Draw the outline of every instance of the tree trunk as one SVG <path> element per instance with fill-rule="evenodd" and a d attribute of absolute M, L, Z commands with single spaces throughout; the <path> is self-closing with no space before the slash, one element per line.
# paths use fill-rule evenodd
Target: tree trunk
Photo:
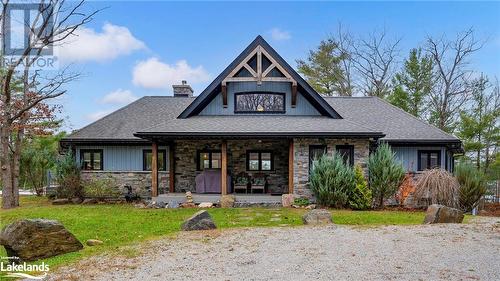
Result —
<path fill-rule="evenodd" d="M 19 205 L 18 188 L 13 185 L 17 183 L 13 179 L 12 163 L 11 160 L 9 146 L 9 129 L 12 124 L 3 124 L 0 130 L 0 143 L 1 147 L 0 162 L 1 178 L 3 187 L 2 192 L 2 208 L 6 209 L 18 207 Z"/>

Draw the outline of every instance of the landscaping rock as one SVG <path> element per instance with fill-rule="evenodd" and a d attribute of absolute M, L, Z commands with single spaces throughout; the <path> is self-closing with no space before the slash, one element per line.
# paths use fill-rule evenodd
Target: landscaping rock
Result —
<path fill-rule="evenodd" d="M 22 261 L 35 261 L 41 259 L 59 255 L 80 250 L 84 247 L 76 238 L 73 234 L 66 230 L 62 224 L 55 220 L 37 219 L 25 219 L 17 221 L 6 226 L 0 233 L 0 245 L 4 246 L 8 256 L 16 256 Z"/>
<path fill-rule="evenodd" d="M 69 204 L 70 202 L 70 200 L 68 199 L 56 199 L 52 201 L 52 204 L 55 205 L 60 205 Z"/>
<path fill-rule="evenodd" d="M 295 199 L 295 195 L 293 194 L 283 194 L 282 197 L 282 206 L 285 207 L 291 207 L 293 204 Z"/>
<path fill-rule="evenodd" d="M 86 198 L 88 199 L 84 199 L 82 203 L 83 204 L 85 205 L 90 204 L 97 204 L 98 202 L 98 200 L 93 198 Z"/>
<path fill-rule="evenodd" d="M 86 241 L 86 244 L 89 246 L 95 246 L 103 244 L 103 241 L 95 239 L 90 239 Z"/>
<path fill-rule="evenodd" d="M 307 206 L 304 208 L 310 210 L 312 209 L 316 209 L 316 204 L 311 204 Z"/>
<path fill-rule="evenodd" d="M 192 203 L 186 202 L 183 203 L 179 205 L 183 208 L 195 208 L 196 206 L 196 204 L 191 202 Z"/>
<path fill-rule="evenodd" d="M 159 201 L 157 202 L 156 203 L 156 208 L 165 208 L 167 204 L 167 203 L 163 201 Z"/>
<path fill-rule="evenodd" d="M 307 213 L 302 217 L 304 225 L 305 224 L 309 224 L 313 225 L 320 224 L 326 224 L 333 223 L 332 216 L 329 211 L 328 211 L 324 209 L 313 209 Z"/>
<path fill-rule="evenodd" d="M 462 223 L 464 216 L 463 212 L 460 210 L 442 205 L 435 204 L 428 206 L 424 220 L 424 224 L 445 223 Z"/>
<path fill-rule="evenodd" d="M 183 231 L 204 230 L 214 229 L 217 227 L 216 226 L 208 212 L 205 210 L 203 210 L 196 213 L 182 224 L 181 228 Z"/>
<path fill-rule="evenodd" d="M 211 208 L 213 207 L 213 203 L 209 202 L 203 202 L 199 204 L 198 207 L 201 208 Z"/>
<path fill-rule="evenodd" d="M 220 201 L 220 207 L 225 208 L 232 208 L 234 206 L 235 202 L 235 197 L 232 195 L 222 195 Z"/>
<path fill-rule="evenodd" d="M 170 201 L 169 201 L 166 207 L 169 208 L 178 208 L 180 207 L 180 203 L 178 201 L 172 200 Z"/>
<path fill-rule="evenodd" d="M 80 198 L 72 198 L 71 201 L 73 204 L 80 204 L 84 201 Z"/>

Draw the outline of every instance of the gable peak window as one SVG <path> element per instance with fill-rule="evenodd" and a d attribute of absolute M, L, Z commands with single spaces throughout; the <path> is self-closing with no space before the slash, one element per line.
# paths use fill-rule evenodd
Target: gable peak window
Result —
<path fill-rule="evenodd" d="M 83 149 L 81 150 L 80 151 L 80 161 L 82 170 L 103 170 L 103 150 L 101 149 Z"/>
<path fill-rule="evenodd" d="M 285 93 L 261 92 L 243 92 L 239 93 L 235 93 L 235 113 L 285 113 Z"/>

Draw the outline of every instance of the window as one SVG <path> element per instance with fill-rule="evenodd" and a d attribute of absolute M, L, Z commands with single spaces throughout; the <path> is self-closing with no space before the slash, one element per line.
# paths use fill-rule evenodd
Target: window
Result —
<path fill-rule="evenodd" d="M 283 93 L 252 92 L 247 93 L 235 93 L 235 113 L 285 113 L 285 94 Z"/>
<path fill-rule="evenodd" d="M 103 170 L 103 150 L 101 149 L 84 149 L 80 150 L 80 160 L 82 167 L 83 170 Z"/>
<path fill-rule="evenodd" d="M 269 171 L 273 170 L 274 166 L 273 153 L 268 151 L 247 151 L 247 170 L 250 171 Z"/>
<path fill-rule="evenodd" d="M 143 150 L 143 170 L 146 171 L 151 171 L 152 169 L 152 150 Z M 166 171 L 166 150 L 158 150 L 158 171 Z"/>
<path fill-rule="evenodd" d="M 198 161 L 197 168 L 198 170 L 211 169 L 220 169 L 222 165 L 222 156 L 220 151 L 216 150 L 212 151 L 210 150 L 205 150 L 203 151 L 198 151 Z"/>
<path fill-rule="evenodd" d="M 313 162 L 317 160 L 322 156 L 327 153 L 327 149 L 326 145 L 310 145 L 309 148 L 309 172 L 310 172 L 313 166 Z"/>
<path fill-rule="evenodd" d="M 349 164 L 347 165 L 353 166 L 354 164 L 354 146 L 352 145 L 337 145 L 336 148 L 336 152 L 343 158 L 344 162 L 344 164 Z"/>
<path fill-rule="evenodd" d="M 419 150 L 418 153 L 418 170 L 421 171 L 438 167 L 441 165 L 441 152 L 438 150 Z"/>

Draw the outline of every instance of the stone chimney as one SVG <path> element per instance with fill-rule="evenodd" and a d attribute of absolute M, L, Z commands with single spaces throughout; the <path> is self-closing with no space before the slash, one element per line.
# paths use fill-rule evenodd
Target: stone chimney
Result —
<path fill-rule="evenodd" d="M 180 85 L 172 85 L 174 94 L 174 97 L 193 97 L 193 90 L 186 80 L 182 80 L 182 84 Z"/>

